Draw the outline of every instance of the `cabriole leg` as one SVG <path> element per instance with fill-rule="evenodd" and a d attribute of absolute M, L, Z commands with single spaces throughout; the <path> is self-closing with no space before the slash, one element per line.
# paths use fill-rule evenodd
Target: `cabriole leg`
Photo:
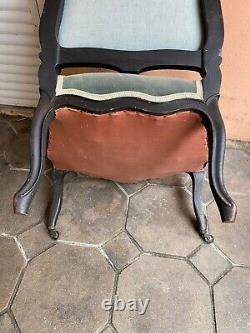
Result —
<path fill-rule="evenodd" d="M 57 220 L 61 210 L 63 199 L 63 192 L 64 178 L 66 174 L 66 172 L 65 171 L 53 170 L 52 174 L 53 186 L 53 193 L 48 222 L 48 230 L 49 234 L 52 239 L 57 240 L 59 237 L 59 233 L 56 229 Z"/>
<path fill-rule="evenodd" d="M 28 177 L 26 181 L 19 191 L 15 194 L 13 202 L 14 208 L 15 213 L 27 215 L 31 203 L 36 192 L 43 174 L 44 167 L 47 147 L 47 143 L 48 133 L 50 123 L 53 119 L 52 113 L 49 113 L 49 102 L 48 98 L 44 97 L 40 101 L 35 115 L 33 120 L 32 127 L 30 143 L 30 152 L 31 156 L 30 159 L 31 163 L 30 170 Z"/>
<path fill-rule="evenodd" d="M 224 162 L 226 142 L 226 137 L 224 124 L 219 110 L 218 103 L 217 99 L 210 102 L 209 107 L 208 113 L 210 118 L 210 122 L 212 134 L 212 140 L 210 143 L 211 147 L 210 151 L 209 166 L 209 179 L 211 188 L 216 202 L 221 216 L 222 222 L 226 223 L 230 223 L 235 222 L 236 217 L 237 213 L 237 209 L 236 205 L 228 193 L 225 187 L 223 174 L 224 170 Z"/>
<path fill-rule="evenodd" d="M 202 172 L 198 172 L 190 173 L 191 179 L 192 177 L 193 191 L 193 204 L 196 218 L 198 225 L 198 229 L 201 236 L 205 242 L 209 244 L 213 242 L 214 240 L 213 236 L 209 234 L 208 233 L 208 221 L 205 212 L 205 206 L 203 200 L 203 190 L 205 178 L 205 173 L 203 170 Z"/>

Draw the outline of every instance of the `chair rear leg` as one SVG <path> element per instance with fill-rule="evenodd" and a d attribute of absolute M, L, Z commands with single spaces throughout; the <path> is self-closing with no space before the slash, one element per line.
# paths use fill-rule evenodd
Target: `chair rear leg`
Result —
<path fill-rule="evenodd" d="M 63 199 L 63 192 L 64 178 L 67 172 L 58 170 L 53 170 L 52 173 L 53 187 L 53 191 L 52 202 L 50 208 L 48 223 L 48 226 L 47 224 L 49 234 L 52 239 L 57 240 L 59 237 L 59 233 L 56 229 L 56 226 L 59 215 L 61 210 Z"/>
<path fill-rule="evenodd" d="M 208 221 L 205 212 L 205 206 L 203 200 L 203 190 L 205 178 L 205 172 L 203 171 L 201 172 L 196 172 L 190 173 L 190 175 L 192 179 L 193 187 L 193 204 L 199 232 L 204 241 L 209 244 L 213 242 L 214 240 L 213 236 L 208 233 Z"/>

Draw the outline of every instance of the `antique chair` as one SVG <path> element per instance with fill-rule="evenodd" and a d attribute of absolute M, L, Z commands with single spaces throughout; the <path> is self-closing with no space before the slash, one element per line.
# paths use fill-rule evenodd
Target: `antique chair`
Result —
<path fill-rule="evenodd" d="M 202 197 L 205 165 L 208 163 L 210 185 L 223 222 L 235 222 L 236 206 L 225 189 L 223 178 L 223 170 L 225 147 L 225 129 L 218 105 L 221 81 L 221 50 L 223 42 L 223 19 L 219 0 L 132 0 L 120 1 L 104 0 L 100 1 L 84 0 L 46 0 L 41 22 L 40 35 L 42 49 L 39 75 L 41 97 L 34 117 L 31 136 L 31 167 L 28 179 L 14 197 L 14 208 L 16 213 L 27 214 L 43 173 L 46 153 L 53 164 L 53 196 L 48 223 L 48 229 L 51 237 L 57 239 L 59 235 L 56 229 L 56 224 L 63 200 L 63 179 L 67 171 L 78 171 L 90 176 L 122 182 L 131 183 L 151 178 L 158 178 L 182 172 L 190 173 L 193 181 L 193 200 L 199 233 L 207 243 L 212 242 L 214 238 L 208 233 L 207 222 Z M 190 70 L 200 73 L 202 80 L 186 80 L 175 77 L 155 77 L 144 75 L 146 71 L 161 69 Z M 64 75 L 66 68 L 97 67 L 112 70 L 108 72 L 87 73 Z"/>

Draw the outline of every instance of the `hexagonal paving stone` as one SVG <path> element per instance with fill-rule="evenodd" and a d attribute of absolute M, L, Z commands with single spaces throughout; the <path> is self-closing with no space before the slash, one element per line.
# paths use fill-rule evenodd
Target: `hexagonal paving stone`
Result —
<path fill-rule="evenodd" d="M 25 172 L 10 171 L 8 170 L 3 173 L 0 178 L 0 188 L 5 190 L 0 192 L 0 233 L 3 233 L 11 235 L 15 235 L 25 230 L 29 227 L 39 222 L 43 217 L 45 213 L 48 203 L 50 195 L 50 189 L 49 182 L 45 179 L 43 180 L 35 197 L 31 206 L 30 212 L 28 216 L 15 215 L 13 211 L 13 196 L 27 178 L 27 173 Z"/>
<path fill-rule="evenodd" d="M 109 313 L 104 311 L 101 306 L 104 299 L 111 299 L 114 280 L 114 272 L 105 259 L 97 249 L 58 244 L 33 260 L 28 266 L 12 307 L 13 311 L 21 330 L 26 333 L 32 333 L 36 332 L 43 333 L 51 332 L 66 333 L 70 332 L 93 333 L 105 326 L 108 319 Z"/>
<path fill-rule="evenodd" d="M 203 275 L 207 278 L 210 283 L 213 283 L 226 269 L 231 267 L 231 263 L 212 245 L 204 245 L 189 259 Z"/>
<path fill-rule="evenodd" d="M 127 225 L 127 229 L 136 239 L 145 251 L 164 253 L 183 256 L 187 255 L 198 246 L 202 242 L 194 226 L 194 215 L 190 196 L 183 190 L 179 188 L 172 188 L 157 186 L 150 186 L 132 198 L 130 204 Z"/>
<path fill-rule="evenodd" d="M 49 237 L 48 233 L 47 228 L 44 223 L 41 223 L 27 231 L 22 234 L 17 238 L 21 245 L 24 250 L 27 259 L 30 259 L 36 256 L 51 247 L 55 242 Z"/>
<path fill-rule="evenodd" d="M 171 186 L 183 187 L 190 183 L 191 181 L 191 179 L 189 175 L 184 173 L 180 174 L 179 174 L 163 178 L 164 179 L 152 179 L 148 181 L 152 184 L 164 185 Z"/>
<path fill-rule="evenodd" d="M 13 291 L 19 275 L 24 265 L 24 259 L 14 239 L 7 238 L 3 237 L 0 237 L 0 285 L 1 286 L 0 291 L 0 311 L 4 310 L 7 306 Z"/>
<path fill-rule="evenodd" d="M 147 181 L 142 181 L 144 182 L 141 182 L 133 184 L 124 184 L 120 183 L 119 185 L 125 190 L 128 195 L 134 194 L 136 192 L 140 190 L 147 185 Z"/>
<path fill-rule="evenodd" d="M 215 292 L 215 307 L 216 311 L 217 331 L 219 333 L 250 333 L 250 270 L 248 269 L 234 268 L 233 271 L 228 273 L 214 288 Z"/>
<path fill-rule="evenodd" d="M 179 332 L 192 333 L 196 332 L 209 333 L 213 333 L 212 310 L 209 289 L 206 284 L 185 261 L 162 258 L 144 255 L 121 273 L 118 283 L 118 287 L 117 294 L 119 298 L 125 301 L 133 299 L 138 300 L 140 297 L 144 303 L 147 298 L 151 301 L 144 315 L 140 315 L 138 311 L 114 311 L 114 325 L 119 333 L 154 333 Z"/>
<path fill-rule="evenodd" d="M 250 235 L 249 210 L 250 196 L 234 195 L 233 197 L 238 207 L 238 213 L 236 223 L 230 224 L 222 224 L 220 216 L 216 204 L 214 203 L 208 207 L 208 216 L 210 224 L 210 228 L 211 232 L 215 238 L 215 240 L 218 245 L 226 255 L 236 263 L 250 265 Z"/>
<path fill-rule="evenodd" d="M 13 325 L 12 324 L 10 318 L 7 313 L 1 316 L 0 317 L 0 332 L 5 333 L 14 333 L 16 332 Z"/>
<path fill-rule="evenodd" d="M 250 155 L 245 152 L 241 150 L 237 149 L 229 149 L 226 151 L 225 168 L 225 182 L 228 190 L 232 192 L 247 194 L 250 194 Z"/>
<path fill-rule="evenodd" d="M 61 239 L 87 243 L 101 243 L 110 239 L 117 232 L 122 228 L 125 218 L 127 203 L 125 195 L 120 191 L 114 183 L 107 181 L 79 177 L 74 181 L 65 185 L 64 190 L 64 201 L 62 210 L 58 220 L 58 229 L 61 234 Z"/>
<path fill-rule="evenodd" d="M 117 236 L 113 239 L 105 244 L 103 248 L 106 253 L 111 261 L 117 269 L 121 269 L 134 260 L 140 253 L 140 252 L 125 232 L 123 232 Z"/>

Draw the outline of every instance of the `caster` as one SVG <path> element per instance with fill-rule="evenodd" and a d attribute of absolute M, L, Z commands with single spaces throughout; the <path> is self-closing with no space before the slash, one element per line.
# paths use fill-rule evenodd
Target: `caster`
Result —
<path fill-rule="evenodd" d="M 59 232 L 57 230 L 53 229 L 49 229 L 48 231 L 50 236 L 53 240 L 58 240 L 59 236 Z"/>
<path fill-rule="evenodd" d="M 207 233 L 201 233 L 201 236 L 206 244 L 210 244 L 214 242 L 214 237 L 211 235 Z"/>

